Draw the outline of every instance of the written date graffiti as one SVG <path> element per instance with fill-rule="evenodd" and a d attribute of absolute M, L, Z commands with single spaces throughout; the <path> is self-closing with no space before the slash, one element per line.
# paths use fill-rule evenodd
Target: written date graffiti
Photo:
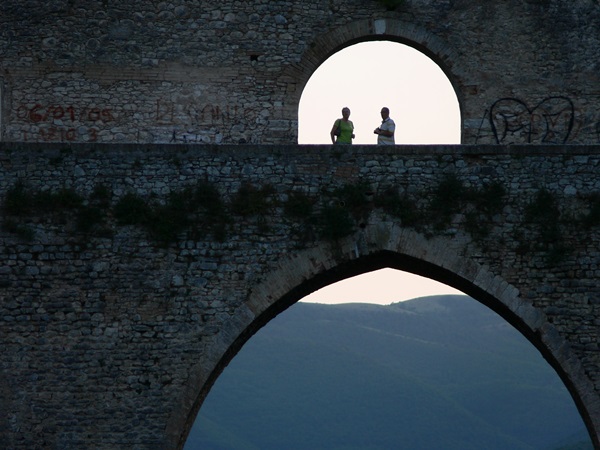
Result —
<path fill-rule="evenodd" d="M 82 108 L 78 109 L 73 106 L 68 106 L 64 107 L 59 105 L 52 105 L 44 107 L 43 105 L 37 104 L 32 107 L 21 105 L 17 110 L 17 118 L 28 120 L 34 123 L 47 122 L 52 122 L 56 120 L 69 120 L 72 122 L 78 121 L 83 122 L 109 122 L 114 120 L 111 110 L 107 108 L 103 109 L 95 107 L 91 108 Z"/>
<path fill-rule="evenodd" d="M 74 126 L 63 125 L 65 122 L 73 124 L 95 124 L 99 123 L 103 124 L 111 122 L 115 120 L 111 109 L 94 107 L 89 108 L 85 107 L 81 108 L 77 108 L 73 106 L 51 105 L 45 106 L 40 104 L 36 104 L 32 106 L 22 105 L 17 108 L 16 114 L 18 118 L 40 126 L 37 131 L 23 131 L 23 139 L 26 141 L 30 140 L 43 141 L 74 141 L 82 138 L 89 141 L 93 141 L 97 140 L 98 129 L 87 127 L 82 137 L 81 129 L 78 133 Z M 40 125 L 48 125 L 44 127 Z"/>
<path fill-rule="evenodd" d="M 206 125 L 223 125 L 233 121 L 238 121 L 242 120 L 248 123 L 255 122 L 259 116 L 259 112 L 253 108 L 243 108 L 236 105 L 228 105 L 224 106 L 209 104 L 201 106 L 192 103 L 186 104 L 178 104 L 162 100 L 157 100 L 156 105 L 155 119 L 157 124 L 168 125 L 183 121 L 195 125 L 201 124 Z"/>

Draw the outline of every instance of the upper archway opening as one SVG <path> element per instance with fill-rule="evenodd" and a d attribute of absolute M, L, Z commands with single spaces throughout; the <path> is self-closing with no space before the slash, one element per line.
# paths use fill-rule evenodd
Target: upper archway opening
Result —
<path fill-rule="evenodd" d="M 330 144 L 330 131 L 335 120 L 341 117 L 341 108 L 348 106 L 352 112 L 350 118 L 355 128 L 354 144 L 375 144 L 377 136 L 372 131 L 381 123 L 380 110 L 387 105 L 396 124 L 396 144 L 459 144 L 461 140 L 461 121 L 459 103 L 455 92 L 448 78 L 438 65 L 426 55 L 410 46 L 388 41 L 370 41 L 349 46 L 329 57 L 313 74 L 306 85 L 299 103 L 299 144 Z"/>

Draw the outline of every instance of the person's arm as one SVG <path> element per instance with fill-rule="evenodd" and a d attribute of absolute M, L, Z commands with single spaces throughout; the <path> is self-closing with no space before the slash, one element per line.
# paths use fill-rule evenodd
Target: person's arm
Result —
<path fill-rule="evenodd" d="M 390 130 L 379 127 L 375 130 L 375 134 L 382 135 L 388 137 L 393 137 L 394 135 L 395 128 L 395 124 L 388 124 L 385 126 L 389 126 L 391 128 Z"/>
<path fill-rule="evenodd" d="M 384 136 L 391 137 L 394 135 L 394 131 L 393 130 L 391 131 L 386 129 L 378 128 L 378 132 L 375 134 L 379 134 Z"/>
<path fill-rule="evenodd" d="M 333 126 L 330 132 L 330 135 L 332 143 L 335 144 L 336 141 L 335 136 L 335 132 L 337 131 L 338 127 L 338 121 L 335 121 Z"/>

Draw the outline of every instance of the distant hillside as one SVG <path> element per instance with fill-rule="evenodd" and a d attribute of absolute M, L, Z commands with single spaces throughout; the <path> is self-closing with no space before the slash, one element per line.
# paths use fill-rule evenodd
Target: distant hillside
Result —
<path fill-rule="evenodd" d="M 495 450 L 593 448 L 573 401 L 556 374 L 531 344 L 492 311 L 466 296 L 435 296 L 384 306 L 368 304 L 327 305 L 298 303 L 273 320 L 250 340 L 217 381 L 202 408 L 186 445 L 186 450 L 301 450 L 480 449 Z M 582 439 L 585 445 L 576 447 Z"/>

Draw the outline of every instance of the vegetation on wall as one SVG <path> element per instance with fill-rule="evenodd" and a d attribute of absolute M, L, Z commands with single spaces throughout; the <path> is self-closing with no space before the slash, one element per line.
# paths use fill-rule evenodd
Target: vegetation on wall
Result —
<path fill-rule="evenodd" d="M 589 206 L 588 212 L 580 216 L 580 221 L 584 229 L 589 229 L 595 226 L 600 225 L 600 193 L 593 193 L 585 198 Z"/>
<path fill-rule="evenodd" d="M 399 188 L 390 187 L 385 189 L 374 197 L 374 203 L 375 207 L 380 208 L 388 214 L 400 220 L 401 225 L 418 229 L 422 229 L 424 218 L 423 212 L 419 208 L 418 204 L 406 194 L 399 194 Z"/>
<path fill-rule="evenodd" d="M 166 245 L 185 239 L 201 240 L 210 236 L 218 241 L 225 241 L 231 232 L 267 233 L 272 216 L 282 216 L 289 224 L 291 238 L 297 240 L 300 247 L 318 239 L 335 242 L 367 226 L 371 213 L 376 209 L 388 215 L 405 227 L 413 228 L 427 236 L 456 234 L 461 228 L 482 246 L 490 238 L 492 228 L 506 204 L 506 192 L 501 183 L 493 182 L 477 187 L 469 186 L 454 174 L 444 176 L 426 192 L 410 192 L 405 188 L 390 186 L 374 189 L 364 181 L 323 190 L 314 196 L 295 190 L 280 192 L 270 184 L 258 187 L 245 182 L 227 200 L 213 184 L 204 181 L 171 193 L 161 200 L 156 195 L 144 196 L 131 191 L 113 202 L 113 193 L 107 186 L 99 185 L 86 197 L 71 188 L 36 191 L 19 182 L 7 191 L 3 200 L 4 215 L 3 229 L 26 240 L 35 239 L 35 225 L 49 223 L 85 236 L 111 237 L 117 226 L 131 226 L 141 228 L 152 241 Z M 546 189 L 540 189 L 525 206 L 517 240 L 521 243 L 517 251 L 522 253 L 545 252 L 550 262 L 559 262 L 567 254 L 562 229 L 565 225 L 556 197 Z M 573 222 L 587 230 L 600 225 L 600 194 L 587 196 L 587 210 Z"/>
<path fill-rule="evenodd" d="M 5 212 L 12 215 L 23 215 L 34 212 L 54 212 L 75 209 L 79 207 L 83 201 L 82 197 L 75 192 L 75 190 L 68 188 L 63 188 L 57 191 L 41 191 L 35 192 L 28 190 L 23 182 L 17 182 L 14 186 L 7 191 L 6 197 L 4 203 Z"/>
<path fill-rule="evenodd" d="M 231 203 L 231 209 L 234 214 L 248 218 L 253 218 L 260 231 L 264 232 L 268 230 L 268 217 L 272 209 L 276 205 L 275 194 L 275 189 L 270 185 L 266 185 L 258 188 L 248 183 L 244 183 L 233 197 Z"/>
<path fill-rule="evenodd" d="M 541 189 L 536 194 L 533 200 L 526 206 L 525 213 L 525 222 L 535 225 L 539 236 L 539 243 L 545 245 L 560 241 L 561 234 L 559 229 L 560 211 L 557 201 L 553 195 L 547 189 Z"/>
<path fill-rule="evenodd" d="M 189 232 L 191 237 L 201 239 L 211 232 L 216 240 L 224 240 L 226 227 L 230 219 L 220 195 L 214 186 L 207 183 L 200 183 L 193 187 L 171 193 L 163 203 L 155 198 L 147 198 L 135 193 L 127 193 L 112 205 L 113 193 L 106 186 L 97 186 L 87 199 L 72 189 L 63 188 L 57 191 L 35 191 L 29 188 L 21 181 L 8 190 L 3 203 L 5 215 L 3 226 L 5 230 L 29 240 L 34 238 L 32 226 L 38 223 L 47 223 L 59 225 L 71 225 L 73 231 L 87 236 L 110 237 L 113 231 L 109 225 L 111 221 L 124 226 L 138 226 L 145 230 L 150 238 L 165 245 L 175 241 L 185 232 Z"/>
<path fill-rule="evenodd" d="M 471 188 L 466 190 L 465 196 L 470 205 L 468 209 L 465 213 L 465 229 L 472 235 L 474 239 L 480 241 L 488 237 L 491 233 L 490 228 L 493 223 L 494 217 L 502 212 L 505 205 L 505 201 L 506 191 L 503 185 L 498 182 L 493 182 L 484 185 L 480 188 Z"/>
<path fill-rule="evenodd" d="M 439 232 L 447 228 L 450 224 L 453 216 L 460 211 L 464 202 L 464 184 L 454 175 L 446 175 L 434 189 L 431 198 L 428 209 L 433 215 L 433 225 L 435 230 Z"/>
<path fill-rule="evenodd" d="M 412 197 L 405 193 L 399 194 L 400 188 L 389 188 L 376 196 L 374 204 L 390 215 L 399 219 L 402 225 L 414 228 L 428 236 L 439 234 L 453 234 L 453 222 L 456 217 L 463 216 L 462 224 L 467 232 L 471 234 L 474 239 L 480 241 L 490 234 L 490 228 L 494 215 L 499 214 L 505 204 L 505 191 L 501 183 L 489 183 L 480 188 L 466 187 L 461 180 L 451 173 L 443 177 L 437 185 L 433 186 L 431 192 Z"/>
<path fill-rule="evenodd" d="M 285 216 L 298 220 L 305 220 L 312 216 L 314 201 L 309 196 L 301 192 L 293 191 L 288 194 L 287 200 L 284 203 L 284 212 Z"/>
<path fill-rule="evenodd" d="M 391 11 L 395 10 L 403 4 L 404 0 L 377 0 L 380 4 L 386 8 L 386 10 Z"/>
<path fill-rule="evenodd" d="M 522 239 L 520 246 L 521 252 L 541 251 L 546 253 L 548 262 L 552 263 L 556 263 L 562 260 L 565 256 L 567 252 L 561 228 L 561 212 L 558 205 L 558 201 L 552 193 L 545 189 L 540 189 L 536 193 L 533 199 L 525 206 L 524 228 L 533 231 L 534 238 Z"/>
<path fill-rule="evenodd" d="M 91 210 L 83 206 L 84 200 L 73 188 L 63 188 L 56 191 L 30 191 L 23 182 L 18 182 L 7 191 L 4 201 L 4 210 L 6 217 L 3 223 L 4 230 L 12 232 L 25 239 L 32 239 L 34 234 L 30 225 L 22 223 L 17 218 L 25 216 L 41 216 L 60 224 L 66 223 L 69 218 L 75 217 L 77 225 L 82 229 L 88 226 L 89 222 L 94 219 Z"/>
<path fill-rule="evenodd" d="M 189 231 L 192 238 L 199 239 L 204 238 L 211 233 L 217 240 L 221 241 L 225 239 L 227 226 L 230 222 L 230 217 L 217 189 L 209 183 L 203 182 L 183 190 L 170 193 L 165 201 L 148 200 L 138 194 L 129 193 L 122 197 L 114 206 L 113 213 L 118 223 L 125 225 L 138 225 L 145 229 L 150 237 L 157 241 L 164 243 L 170 243 L 176 241 L 184 232 Z"/>

